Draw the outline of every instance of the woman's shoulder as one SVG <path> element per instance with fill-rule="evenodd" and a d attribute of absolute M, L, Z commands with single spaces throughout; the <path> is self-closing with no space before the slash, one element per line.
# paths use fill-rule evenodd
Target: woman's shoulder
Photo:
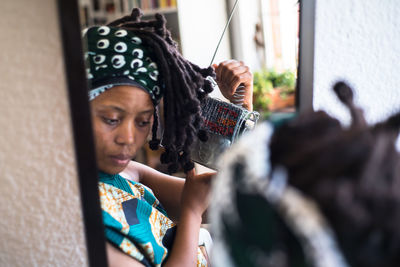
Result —
<path fill-rule="evenodd" d="M 119 175 L 129 181 L 133 182 L 137 187 L 141 187 L 154 194 L 152 190 L 152 185 L 155 185 L 154 181 L 158 181 L 160 177 L 165 179 L 165 175 L 150 167 L 141 163 L 135 161 L 131 161 L 128 165 Z"/>
<path fill-rule="evenodd" d="M 135 161 L 131 161 L 127 166 L 120 174 L 124 178 L 132 181 L 141 183 L 147 186 L 151 187 L 155 184 L 161 180 L 180 179 L 176 177 L 163 173 L 144 164 Z"/>
<path fill-rule="evenodd" d="M 119 174 L 124 178 L 128 180 L 136 182 L 140 182 L 140 174 L 142 169 L 146 166 L 138 162 L 132 161 L 130 161 L 126 168 L 120 173 Z"/>

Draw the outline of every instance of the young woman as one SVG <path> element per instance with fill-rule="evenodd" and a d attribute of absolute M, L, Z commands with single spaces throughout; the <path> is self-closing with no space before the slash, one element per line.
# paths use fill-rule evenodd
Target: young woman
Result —
<path fill-rule="evenodd" d="M 209 68 L 203 69 L 183 58 L 165 26 L 165 18 L 157 14 L 155 20 L 142 21 L 140 11 L 136 8 L 130 16 L 124 17 L 106 26 L 92 27 L 85 32 L 85 54 L 89 84 L 93 126 L 95 137 L 97 163 L 99 170 L 99 188 L 107 241 L 109 266 L 207 266 L 207 254 L 198 246 L 199 232 L 203 214 L 208 205 L 208 196 L 213 173 L 195 174 L 194 165 L 190 158 L 190 147 L 194 139 L 205 136 L 201 129 L 202 118 L 200 112 L 200 103 L 213 88 L 207 76 L 216 78 L 223 95 L 231 101 L 236 89 L 242 83 L 245 87 L 243 107 L 252 108 L 252 75 L 242 62 L 231 60 Z M 149 144 L 152 149 L 157 149 L 161 144 L 165 150 L 161 158 L 162 162 L 168 164 L 168 170 L 173 174 L 180 166 L 188 176 L 183 179 L 164 174 L 131 160 L 146 142 L 151 129 L 152 138 Z M 159 122 L 157 108 L 162 97 L 163 101 L 163 120 L 164 126 L 161 138 L 156 135 Z"/>

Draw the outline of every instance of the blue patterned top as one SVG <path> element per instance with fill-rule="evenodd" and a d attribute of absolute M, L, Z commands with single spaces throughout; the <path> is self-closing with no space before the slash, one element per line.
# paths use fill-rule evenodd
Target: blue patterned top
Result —
<path fill-rule="evenodd" d="M 140 183 L 129 180 L 124 178 L 118 174 L 112 175 L 101 172 L 99 174 L 99 191 L 106 239 L 125 253 L 131 256 L 146 266 L 160 266 L 165 261 L 172 246 L 176 230 L 176 225 L 168 216 L 165 210 L 149 188 Z M 198 249 L 198 266 L 207 266 L 207 262 L 200 249 Z"/>

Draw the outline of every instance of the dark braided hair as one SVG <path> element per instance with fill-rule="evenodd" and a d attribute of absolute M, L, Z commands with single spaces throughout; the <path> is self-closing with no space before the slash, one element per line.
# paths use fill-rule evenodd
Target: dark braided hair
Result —
<path fill-rule="evenodd" d="M 304 113 L 276 130 L 271 140 L 270 146 L 272 167 L 283 166 L 287 169 L 289 176 L 289 183 L 296 187 L 316 201 L 336 233 L 340 247 L 351 266 L 373 267 L 398 266 L 400 261 L 400 157 L 395 148 L 395 141 L 399 133 L 400 125 L 400 112 L 395 114 L 384 121 L 371 126 L 367 125 L 362 110 L 353 103 L 353 93 L 350 87 L 344 82 L 337 82 L 333 88 L 341 102 L 350 110 L 352 122 L 349 127 L 341 126 L 338 120 L 321 111 Z"/>
<path fill-rule="evenodd" d="M 154 150 L 158 149 L 160 142 L 164 146 L 165 151 L 161 156 L 161 162 L 169 164 L 168 169 L 169 173 L 177 172 L 179 165 L 187 172 L 192 169 L 194 165 L 190 158 L 190 147 L 194 140 L 198 135 L 203 136 L 204 134 L 200 128 L 203 120 L 201 116 L 200 106 L 206 95 L 213 90 L 212 84 L 205 78 L 208 76 L 215 78 L 215 73 L 212 67 L 206 68 L 201 68 L 185 59 L 179 51 L 176 42 L 172 39 L 170 31 L 166 27 L 166 20 L 164 16 L 160 14 L 156 14 L 154 20 L 141 20 L 142 14 L 140 9 L 135 8 L 129 16 L 123 17 L 108 24 L 108 26 L 119 27 L 132 32 L 142 39 L 144 45 L 151 49 L 154 55 L 160 70 L 160 76 L 164 86 L 164 94 L 163 98 L 164 110 L 164 131 L 162 135 L 162 141 L 157 139 L 158 117 L 155 110 L 154 119 L 154 123 L 152 129 L 152 138 L 149 144 L 150 148 Z"/>

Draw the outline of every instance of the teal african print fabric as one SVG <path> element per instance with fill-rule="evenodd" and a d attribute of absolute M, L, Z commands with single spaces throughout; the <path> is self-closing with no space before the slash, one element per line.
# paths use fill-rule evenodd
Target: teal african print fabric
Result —
<path fill-rule="evenodd" d="M 99 190 L 106 239 L 125 253 L 136 259 L 146 266 L 160 266 L 165 261 L 172 246 L 177 226 L 173 221 L 169 219 L 166 212 L 151 190 L 142 184 L 124 178 L 118 174 L 112 175 L 101 172 L 99 174 Z M 207 266 L 207 262 L 200 249 L 198 251 L 197 266 Z"/>
<path fill-rule="evenodd" d="M 89 97 L 91 100 L 106 90 L 116 85 L 124 85 L 135 84 L 149 92 L 154 104 L 157 104 L 161 98 L 163 93 L 163 85 L 160 83 L 158 67 L 154 59 L 153 52 L 145 45 L 140 37 L 131 32 L 121 28 L 104 26 L 96 26 L 88 29 L 84 34 L 85 56 L 86 70 L 90 88 Z"/>

